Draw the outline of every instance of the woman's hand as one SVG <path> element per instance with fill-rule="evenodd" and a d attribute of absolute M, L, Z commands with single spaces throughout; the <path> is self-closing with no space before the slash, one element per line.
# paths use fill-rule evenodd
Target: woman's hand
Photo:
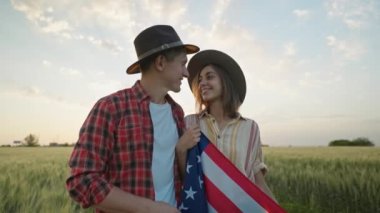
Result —
<path fill-rule="evenodd" d="M 196 145 L 200 140 L 200 136 L 201 134 L 199 125 L 194 125 L 189 127 L 181 137 L 178 142 L 176 146 L 176 153 L 178 158 L 180 175 L 182 180 L 184 179 L 185 171 L 185 167 L 187 156 L 187 150 L 190 149 Z"/>
<path fill-rule="evenodd" d="M 187 150 L 191 148 L 197 144 L 199 142 L 201 133 L 199 125 L 194 125 L 190 127 L 189 127 L 181 137 L 178 142 L 176 146 L 176 150 L 181 153 L 187 152 Z"/>

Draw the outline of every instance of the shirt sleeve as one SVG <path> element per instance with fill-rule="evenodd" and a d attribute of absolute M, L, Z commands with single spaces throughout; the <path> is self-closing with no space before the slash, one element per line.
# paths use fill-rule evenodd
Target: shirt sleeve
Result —
<path fill-rule="evenodd" d="M 262 145 L 261 140 L 259 140 L 259 144 L 257 148 L 257 152 L 255 161 L 254 162 L 254 174 L 259 173 L 257 172 L 262 171 L 263 173 L 263 175 L 265 175 L 268 169 L 265 163 L 264 164 L 264 159 L 262 149 Z"/>
<path fill-rule="evenodd" d="M 106 163 L 111 150 L 111 146 L 113 142 L 113 138 L 112 134 L 114 127 L 111 114 L 112 106 L 104 100 L 99 100 L 92 109 L 81 128 L 78 142 L 76 144 L 69 160 L 69 167 L 72 169 L 69 177 L 66 181 L 66 187 L 71 197 L 85 208 L 101 202 L 107 196 L 113 186 L 105 180 L 107 166 Z"/>
<path fill-rule="evenodd" d="M 254 182 L 255 182 L 255 178 L 254 175 L 261 171 L 263 172 L 263 175 L 265 175 L 267 171 L 267 167 L 265 163 L 264 164 L 264 159 L 262 149 L 262 145 L 261 141 L 259 128 L 256 122 L 253 121 L 251 131 L 251 137 L 249 142 L 247 154 L 248 154 L 247 170 L 248 178 Z"/>

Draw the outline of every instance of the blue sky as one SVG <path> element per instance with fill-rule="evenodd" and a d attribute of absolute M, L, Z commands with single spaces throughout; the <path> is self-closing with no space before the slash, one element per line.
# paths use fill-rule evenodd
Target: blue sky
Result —
<path fill-rule="evenodd" d="M 263 143 L 273 146 L 323 146 L 333 139 L 352 139 L 365 136 L 380 146 L 380 69 L 379 57 L 380 53 L 380 2 L 375 0 L 345 0 L 305 1 L 288 0 L 250 1 L 165 1 L 153 0 L 131 1 L 117 0 L 111 1 L 95 0 L 79 1 L 59 0 L 12 0 L 0 2 L 0 126 L 0 144 L 10 144 L 15 140 L 21 140 L 30 133 L 37 134 L 42 145 L 50 142 L 71 143 L 77 140 L 79 129 L 94 103 L 100 98 L 115 91 L 132 86 L 140 75 L 125 75 L 125 69 L 137 59 L 132 40 L 144 28 L 157 24 L 171 24 L 184 42 L 196 44 L 202 49 L 218 49 L 232 56 L 241 65 L 247 80 L 247 96 L 240 110 L 243 115 L 253 119 L 259 124 Z M 171 95 L 183 106 L 186 114 L 193 113 L 195 108 L 193 97 L 184 79 L 181 93 Z"/>

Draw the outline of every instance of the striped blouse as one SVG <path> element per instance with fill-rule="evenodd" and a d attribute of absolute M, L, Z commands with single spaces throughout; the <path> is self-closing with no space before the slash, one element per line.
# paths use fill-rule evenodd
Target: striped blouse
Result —
<path fill-rule="evenodd" d="M 262 169 L 264 175 L 267 170 L 268 169 L 264 163 L 259 130 L 257 123 L 250 119 L 245 118 L 240 115 L 236 118 L 232 120 L 221 130 L 220 130 L 214 117 L 206 111 L 204 111 L 199 114 L 192 114 L 185 117 L 186 126 L 188 127 L 198 122 L 199 122 L 201 130 L 209 139 L 240 171 L 252 181 L 255 182 L 254 175 Z"/>

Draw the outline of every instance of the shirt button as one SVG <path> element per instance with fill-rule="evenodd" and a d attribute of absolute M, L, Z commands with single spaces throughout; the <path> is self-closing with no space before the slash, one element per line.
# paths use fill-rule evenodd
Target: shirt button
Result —
<path fill-rule="evenodd" d="M 220 139 L 220 135 L 218 135 L 217 138 Z"/>

